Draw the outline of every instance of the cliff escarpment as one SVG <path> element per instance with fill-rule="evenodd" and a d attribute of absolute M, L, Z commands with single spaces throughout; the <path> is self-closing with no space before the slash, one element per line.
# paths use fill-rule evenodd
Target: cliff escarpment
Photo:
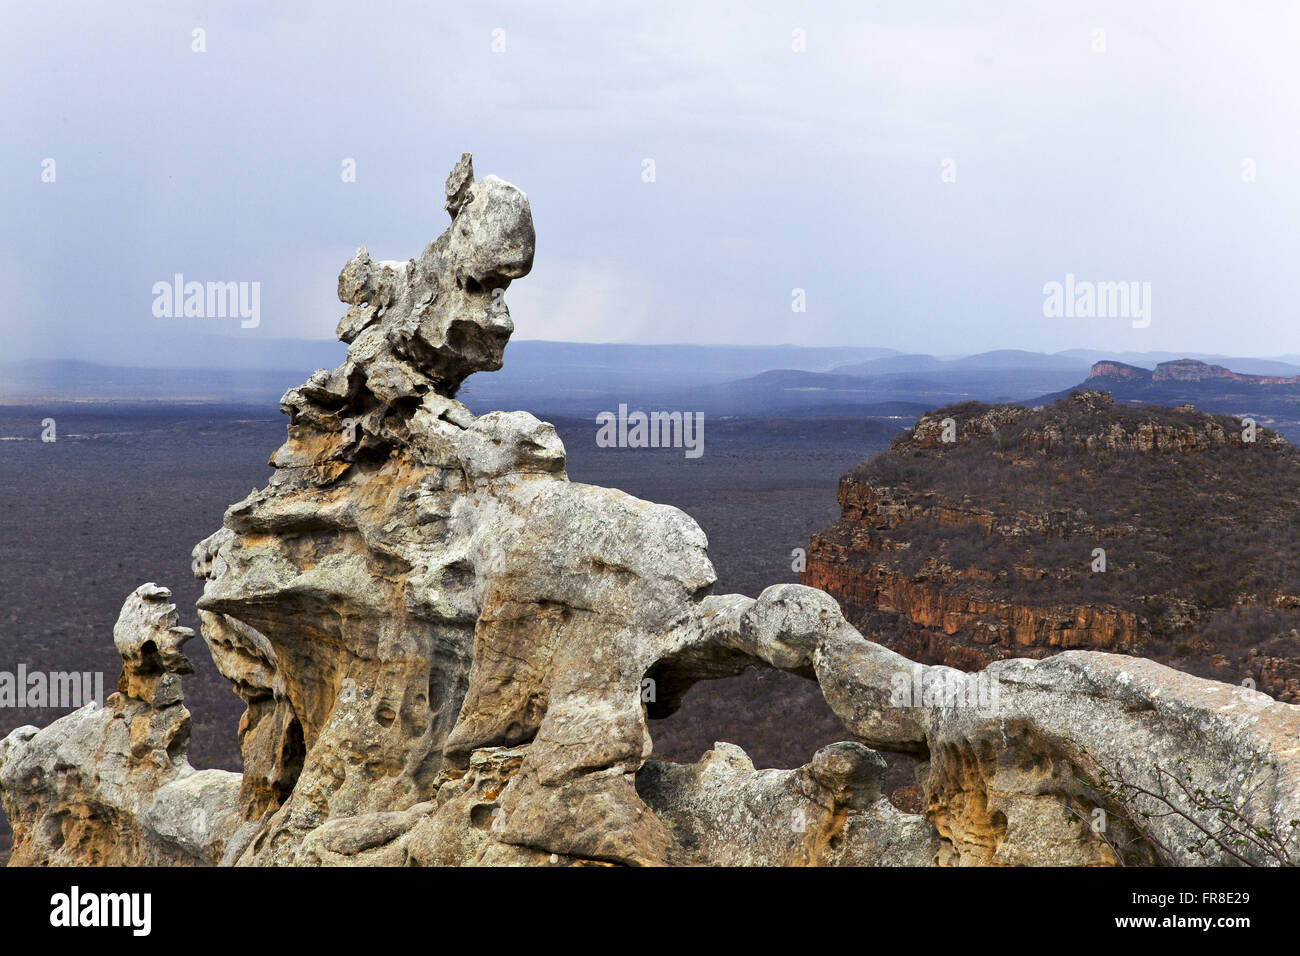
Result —
<path fill-rule="evenodd" d="M 839 600 L 850 620 L 873 638 L 915 659 L 973 670 L 1007 657 L 1040 657 L 1070 649 L 1100 650 L 1150 657 L 1195 673 L 1256 685 L 1281 699 L 1300 701 L 1296 662 L 1300 660 L 1300 565 L 1300 453 L 1270 430 L 1193 408 L 1119 407 L 1103 392 L 1084 391 L 1040 409 L 967 403 L 928 413 L 886 452 L 846 473 L 839 484 L 840 522 L 813 537 L 802 583 L 827 590 Z"/>

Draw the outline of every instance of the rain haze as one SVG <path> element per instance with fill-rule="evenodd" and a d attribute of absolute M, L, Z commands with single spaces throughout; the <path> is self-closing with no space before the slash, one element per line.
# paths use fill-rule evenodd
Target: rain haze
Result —
<path fill-rule="evenodd" d="M 587 342 L 854 345 L 953 355 L 1002 348 L 1054 351 L 1073 348 L 1265 355 L 1300 353 L 1296 277 L 1297 73 L 1293 44 L 1300 8 L 1285 2 L 1234 5 L 1231 18 L 1205 3 L 958 3 L 732 4 L 412 4 L 186 5 L 6 4 L 0 54 L 6 136 L 0 154 L 6 359 L 61 358 L 124 364 L 203 365 L 212 334 L 283 348 L 285 339 L 330 340 L 342 308 L 331 294 L 339 268 L 363 242 L 376 258 L 408 259 L 446 227 L 442 181 L 461 152 L 472 151 L 478 176 L 495 173 L 528 191 L 539 237 L 534 272 L 508 293 L 517 338 Z M 188 281 L 260 283 L 260 322 L 245 329 L 237 318 L 155 317 L 153 287 L 180 274 Z M 1150 321 L 1044 315 L 1045 284 L 1076 280 L 1149 284 Z"/>

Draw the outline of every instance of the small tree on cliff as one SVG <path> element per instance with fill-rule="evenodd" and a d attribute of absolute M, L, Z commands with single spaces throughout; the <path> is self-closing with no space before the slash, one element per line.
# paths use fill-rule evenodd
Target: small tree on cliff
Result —
<path fill-rule="evenodd" d="M 1097 770 L 1095 775 L 1080 773 L 1080 781 L 1107 804 L 1106 812 L 1121 819 L 1128 837 L 1117 837 L 1113 827 L 1092 828 L 1111 849 L 1121 866 L 1141 860 L 1149 849 L 1166 865 L 1178 865 L 1178 848 L 1156 834 L 1153 824 L 1167 818 L 1178 818 L 1188 825 L 1193 834 L 1180 849 L 1209 863 L 1220 863 L 1224 856 L 1242 866 L 1296 866 L 1300 861 L 1300 819 L 1290 819 L 1281 827 L 1266 825 L 1251 817 L 1248 810 L 1253 801 L 1247 797 L 1235 797 L 1227 790 L 1199 784 L 1182 756 L 1175 761 L 1173 770 L 1155 763 L 1149 779 L 1139 782 L 1116 766 L 1107 765 L 1088 755 Z M 1084 794 L 1075 793 L 1066 808 L 1079 819 L 1087 823 L 1090 814 Z M 1273 761 L 1265 761 L 1263 766 L 1273 766 Z"/>

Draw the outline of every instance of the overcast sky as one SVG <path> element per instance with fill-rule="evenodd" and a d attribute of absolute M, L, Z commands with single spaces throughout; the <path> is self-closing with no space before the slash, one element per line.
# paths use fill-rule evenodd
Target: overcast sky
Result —
<path fill-rule="evenodd" d="M 187 4 L 21 3 L 4 0 L 0 33 L 0 205 L 3 359 L 36 356 L 123 362 L 160 352 L 186 364 L 203 359 L 196 331 L 257 339 L 333 338 L 337 271 L 362 242 L 376 258 L 409 259 L 446 227 L 441 183 L 461 151 L 472 151 L 477 175 L 496 173 L 529 193 L 539 240 L 534 272 L 507 293 L 518 338 L 591 341 L 873 345 L 950 355 L 1005 347 L 1051 351 L 1076 347 L 1267 355 L 1300 353 L 1297 183 L 1300 179 L 1300 5 L 1293 2 L 1054 2 L 604 3 Z M 180 272 L 189 280 L 261 282 L 261 325 L 242 330 L 238 319 L 154 317 L 152 286 Z M 1043 286 L 1070 273 L 1082 281 L 1151 282 L 1151 324 L 1141 329 L 1125 318 L 1045 318 Z M 805 290 L 806 312 L 791 311 L 793 289 Z M 340 173 L 354 159 L 356 182 Z"/>

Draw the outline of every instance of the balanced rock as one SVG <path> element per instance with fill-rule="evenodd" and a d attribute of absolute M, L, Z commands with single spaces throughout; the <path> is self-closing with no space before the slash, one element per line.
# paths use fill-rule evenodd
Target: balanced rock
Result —
<path fill-rule="evenodd" d="M 284 395 L 289 431 L 267 486 L 228 508 L 221 528 L 194 549 L 194 573 L 206 582 L 198 607 L 205 645 L 247 708 L 239 727 L 243 774 L 196 773 L 183 758 L 189 728 L 177 681 L 189 667 L 167 593 L 148 584 L 129 599 L 114 636 L 125 662 L 121 688 L 104 710 L 82 709 L 41 731 L 23 727 L 0 743 L 0 785 L 15 831 L 14 863 L 217 863 L 225 865 L 878 865 L 1121 862 L 1242 862 L 1215 844 L 1196 854 L 1194 824 L 1165 819 L 1142 833 L 1126 826 L 1154 807 L 1147 797 L 1105 783 L 1104 771 L 1149 784 L 1162 766 L 1218 782 L 1246 816 L 1271 832 L 1298 817 L 1300 709 L 1131 658 L 1079 652 L 1039 661 L 1002 661 L 975 675 L 918 664 L 861 636 L 824 591 L 786 583 L 752 597 L 710 594 L 716 578 L 700 526 L 680 510 L 567 479 L 564 448 L 552 427 L 523 411 L 475 415 L 454 397 L 466 375 L 499 367 L 512 324 L 501 291 L 532 268 L 534 237 L 527 197 L 494 176 L 477 182 L 466 154 L 445 183 L 451 227 L 409 263 L 373 261 L 363 248 L 339 276 L 347 361 Z M 692 766 L 655 761 L 649 721 L 672 713 L 693 684 L 767 666 L 815 680 L 845 727 L 845 741 L 821 749 L 797 770 L 759 770 L 739 748 L 721 741 Z M 924 815 L 902 813 L 882 797 L 883 750 L 920 757 Z M 1094 807 L 1114 816 L 1114 828 L 1101 834 L 1088 824 Z"/>

